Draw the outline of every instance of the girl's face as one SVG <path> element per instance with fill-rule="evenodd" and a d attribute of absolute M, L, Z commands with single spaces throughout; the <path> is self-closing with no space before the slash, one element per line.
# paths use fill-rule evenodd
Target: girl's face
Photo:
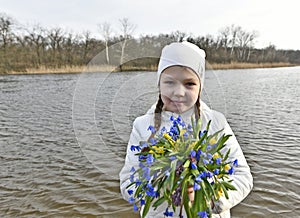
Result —
<path fill-rule="evenodd" d="M 186 67 L 178 66 L 172 66 L 165 69 L 161 75 L 159 86 L 160 86 L 160 91 L 162 100 L 164 104 L 164 110 L 174 112 L 179 114 L 184 112 L 192 108 L 195 104 L 198 99 L 199 94 L 200 90 L 200 82 L 198 76 L 190 69 Z"/>

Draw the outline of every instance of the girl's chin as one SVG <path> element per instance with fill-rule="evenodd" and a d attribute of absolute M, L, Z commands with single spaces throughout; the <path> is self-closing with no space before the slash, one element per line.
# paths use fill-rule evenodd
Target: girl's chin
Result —
<path fill-rule="evenodd" d="M 171 105 L 173 106 L 165 107 L 164 110 L 179 114 L 183 113 L 189 109 L 184 106 L 183 107 L 177 106 Z"/>

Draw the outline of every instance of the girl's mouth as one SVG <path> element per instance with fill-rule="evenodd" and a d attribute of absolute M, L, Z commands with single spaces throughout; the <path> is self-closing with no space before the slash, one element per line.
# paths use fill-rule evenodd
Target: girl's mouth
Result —
<path fill-rule="evenodd" d="M 185 102 L 183 101 L 171 100 L 172 103 L 177 104 L 183 104 Z"/>

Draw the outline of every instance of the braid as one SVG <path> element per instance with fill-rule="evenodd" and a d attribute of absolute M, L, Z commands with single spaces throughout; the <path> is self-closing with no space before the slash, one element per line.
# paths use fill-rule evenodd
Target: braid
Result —
<path fill-rule="evenodd" d="M 197 122 L 199 120 L 201 115 L 200 106 L 201 106 L 200 103 L 201 89 L 201 82 L 200 85 L 200 89 L 198 97 L 198 99 L 195 104 L 195 116 Z"/>
<path fill-rule="evenodd" d="M 154 112 L 155 112 L 154 117 L 154 126 L 157 132 L 159 130 L 161 123 L 161 114 L 163 106 L 164 105 L 162 100 L 161 98 L 161 94 L 159 94 L 159 98 Z"/>
<path fill-rule="evenodd" d="M 198 99 L 195 104 L 195 116 L 197 122 L 200 118 L 200 94 L 198 98 Z"/>
<path fill-rule="evenodd" d="M 161 98 L 161 94 L 159 94 L 159 98 L 157 103 L 156 106 L 154 113 L 154 127 L 156 131 L 158 131 L 160 127 L 161 123 L 161 114 L 163 106 L 164 105 L 162 100 Z M 149 139 L 154 137 L 155 133 L 152 133 L 149 138 L 148 141 Z"/>

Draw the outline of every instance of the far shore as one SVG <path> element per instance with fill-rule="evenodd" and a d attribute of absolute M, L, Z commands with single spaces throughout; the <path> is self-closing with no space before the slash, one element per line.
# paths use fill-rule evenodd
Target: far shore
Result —
<path fill-rule="evenodd" d="M 17 72 L 19 71 L 13 71 L 5 73 L 0 73 L 0 75 L 16 75 L 21 74 L 19 75 L 28 74 L 62 74 L 75 73 L 98 72 L 109 72 L 132 71 L 156 71 L 158 67 L 154 66 L 145 67 L 123 66 L 121 70 L 120 67 L 109 65 L 99 65 L 97 66 L 70 66 L 58 68 L 48 68 L 44 67 L 36 68 L 29 68 L 23 71 Z M 296 64 L 287 63 L 283 62 L 273 63 L 244 63 L 234 62 L 232 63 L 227 63 L 223 64 L 217 63 L 207 64 L 206 66 L 207 70 L 212 70 L 241 69 L 264 68 L 287 67 L 300 66 Z"/>

